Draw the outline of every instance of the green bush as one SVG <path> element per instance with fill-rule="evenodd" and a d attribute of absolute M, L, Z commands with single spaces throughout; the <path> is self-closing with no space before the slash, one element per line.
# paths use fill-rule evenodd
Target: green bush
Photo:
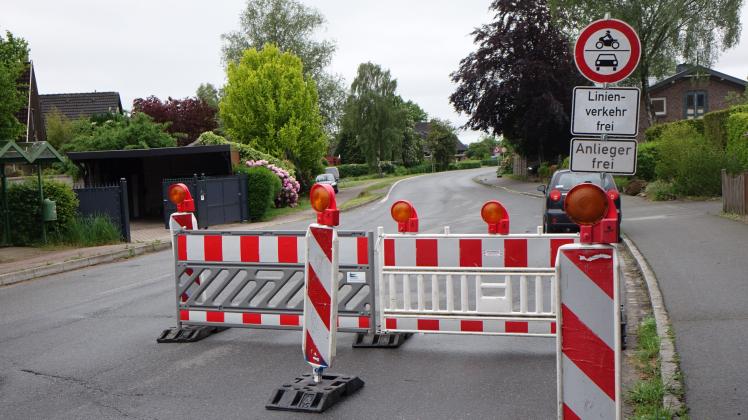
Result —
<path fill-rule="evenodd" d="M 413 166 L 406 168 L 406 173 L 409 174 L 413 174 L 428 173 L 432 172 L 432 166 L 430 162 L 423 162 L 423 163 Z"/>
<path fill-rule="evenodd" d="M 704 140 L 703 135 L 699 133 L 692 127 L 684 125 L 674 125 L 663 131 L 659 147 L 659 159 L 655 167 L 656 179 L 672 183 L 673 192 L 678 195 L 715 196 L 721 194 L 721 170 L 725 165 L 725 156 L 723 151 L 717 146 Z"/>
<path fill-rule="evenodd" d="M 281 187 L 280 179 L 271 171 L 264 167 L 250 167 L 239 171 L 247 174 L 247 179 L 248 192 L 247 190 L 249 218 L 253 221 L 261 220 L 272 206 L 274 206 L 274 200 Z"/>
<path fill-rule="evenodd" d="M 658 149 L 659 143 L 652 141 L 650 142 L 639 143 L 637 153 L 637 168 L 636 177 L 643 180 L 650 181 L 655 179 L 655 169 L 659 155 Z"/>
<path fill-rule="evenodd" d="M 542 162 L 539 167 L 538 170 L 538 176 L 543 179 L 549 178 L 552 175 L 552 171 L 549 166 L 547 162 Z"/>
<path fill-rule="evenodd" d="M 481 161 L 475 160 L 467 160 L 463 161 L 459 161 L 454 164 L 455 165 L 455 169 L 469 169 L 480 168 L 481 166 Z M 452 164 L 450 164 L 451 168 Z"/>
<path fill-rule="evenodd" d="M 87 246 L 96 246 L 116 243 L 121 240 L 121 233 L 119 227 L 113 223 L 109 217 L 105 215 L 97 215 L 95 216 L 88 216 L 76 218 L 69 224 L 66 237 L 64 238 L 64 242 L 72 245 Z"/>
<path fill-rule="evenodd" d="M 295 176 L 295 171 L 292 164 L 257 150 L 248 145 L 229 141 L 225 138 L 211 132 L 204 132 L 197 139 L 198 144 L 205 145 L 214 145 L 231 144 L 238 152 L 243 165 L 248 160 L 256 161 L 260 160 L 264 160 L 289 172 L 291 176 Z"/>
<path fill-rule="evenodd" d="M 340 178 L 352 177 L 365 175 L 369 174 L 369 168 L 367 164 L 342 164 L 337 166 L 339 172 Z"/>
<path fill-rule="evenodd" d="M 8 189 L 8 200 L 11 224 L 10 240 L 16 245 L 28 245 L 40 242 L 42 233 L 40 221 L 41 217 L 37 179 L 31 178 L 22 183 L 10 185 Z M 46 222 L 48 240 L 54 242 L 65 242 L 65 237 L 71 224 L 75 220 L 79 201 L 69 185 L 55 181 L 43 180 L 43 189 L 44 197 L 56 202 L 57 221 Z"/>
<path fill-rule="evenodd" d="M 498 166 L 499 164 L 499 162 L 497 158 L 491 158 L 489 159 L 485 159 L 481 160 L 481 165 L 484 166 Z"/>
<path fill-rule="evenodd" d="M 720 110 L 707 113 L 703 116 L 704 130 L 704 136 L 707 141 L 724 149 L 727 143 L 727 135 L 726 130 L 727 120 L 732 111 L 729 109 Z"/>
<path fill-rule="evenodd" d="M 727 120 L 726 126 L 727 148 L 726 146 L 727 155 L 734 159 L 738 166 L 737 168 L 730 168 L 732 172 L 748 170 L 748 112 L 736 112 L 729 116 Z"/>
<path fill-rule="evenodd" d="M 395 172 L 396 165 L 391 162 L 381 162 L 380 165 L 381 172 L 387 174 L 391 174 Z"/>
<path fill-rule="evenodd" d="M 79 132 L 62 146 L 62 151 L 86 151 L 143 149 L 169 147 L 173 147 L 177 145 L 176 139 L 166 131 L 166 124 L 155 123 L 151 117 L 141 112 L 136 112 L 130 117 L 119 114 L 113 114 L 106 120 L 102 122 L 93 122 L 85 132 Z"/>
<path fill-rule="evenodd" d="M 659 180 L 648 183 L 644 192 L 653 200 L 658 201 L 671 200 L 676 198 L 676 196 L 673 184 L 665 181 Z"/>
<path fill-rule="evenodd" d="M 704 133 L 704 123 L 703 119 L 692 119 L 688 120 L 681 120 L 669 123 L 657 124 L 651 126 L 645 130 L 645 142 L 656 141 L 660 139 L 665 131 L 675 128 L 690 128 L 703 135 Z"/>

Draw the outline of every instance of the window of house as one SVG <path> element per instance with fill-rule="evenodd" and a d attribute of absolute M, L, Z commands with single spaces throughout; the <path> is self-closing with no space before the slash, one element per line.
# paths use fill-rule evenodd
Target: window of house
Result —
<path fill-rule="evenodd" d="M 691 119 L 702 117 L 707 111 L 706 91 L 688 91 L 685 98 L 684 118 Z"/>
<path fill-rule="evenodd" d="M 666 105 L 666 98 L 652 98 L 651 100 L 651 104 L 652 110 L 656 116 L 663 116 L 667 114 Z"/>

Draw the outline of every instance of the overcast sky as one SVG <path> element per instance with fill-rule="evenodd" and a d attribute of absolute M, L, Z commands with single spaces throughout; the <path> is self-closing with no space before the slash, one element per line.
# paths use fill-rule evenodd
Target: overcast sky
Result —
<path fill-rule="evenodd" d="M 209 82 L 220 87 L 225 79 L 221 58 L 221 34 L 238 29 L 240 12 L 245 6 L 245 0 L 198 1 L 194 0 L 132 0 L 115 2 L 104 0 L 2 0 L 0 11 L 0 29 L 28 40 L 41 94 L 101 91 L 120 91 L 124 108 L 130 109 L 134 98 L 155 95 L 160 98 L 193 96 L 199 84 Z M 457 69 L 460 60 L 475 49 L 470 34 L 474 27 L 490 22 L 489 0 L 379 0 L 375 1 L 301 0 L 305 4 L 317 8 L 327 19 L 326 29 L 318 36 L 336 41 L 338 47 L 330 70 L 344 77 L 348 85 L 354 78 L 358 64 L 369 61 L 387 68 L 398 81 L 398 92 L 404 99 L 416 101 L 430 116 L 449 120 L 459 127 L 467 118 L 454 112 L 447 98 L 455 90 L 448 75 Z M 748 28 L 741 37 L 741 44 L 721 56 L 713 69 L 744 79 L 748 76 Z M 461 133 L 462 142 L 473 142 L 480 133 Z M 748 26 L 748 6 L 743 7 L 741 21 Z"/>

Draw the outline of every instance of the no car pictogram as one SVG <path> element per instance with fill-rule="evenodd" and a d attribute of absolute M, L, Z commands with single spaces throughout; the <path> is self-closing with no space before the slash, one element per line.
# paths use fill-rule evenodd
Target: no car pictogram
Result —
<path fill-rule="evenodd" d="M 629 76 L 635 69 L 639 62 L 641 49 L 638 36 L 632 27 L 625 22 L 615 19 L 605 19 L 593 22 L 581 31 L 575 45 L 575 60 L 578 70 L 589 80 L 599 83 L 614 83 L 622 80 Z"/>

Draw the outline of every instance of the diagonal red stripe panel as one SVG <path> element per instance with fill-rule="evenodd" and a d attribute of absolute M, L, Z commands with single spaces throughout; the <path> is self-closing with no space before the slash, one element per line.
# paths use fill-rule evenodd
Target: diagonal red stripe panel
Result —
<path fill-rule="evenodd" d="M 308 331 L 306 333 L 305 347 L 304 351 L 305 355 L 305 360 L 310 363 L 316 364 L 324 367 L 328 367 L 327 362 L 323 358 L 312 338 Z"/>
<path fill-rule="evenodd" d="M 308 276 L 307 293 L 312 304 L 324 323 L 328 331 L 330 330 L 331 314 L 331 298 L 315 273 L 311 264 L 307 264 L 309 276 Z"/>
<path fill-rule="evenodd" d="M 580 320 L 567 306 L 562 304 L 562 352 L 593 382 L 615 402 L 615 356 L 614 351 Z"/>
<path fill-rule="evenodd" d="M 555 267 L 555 264 L 558 250 L 562 245 L 574 243 L 574 239 L 551 239 L 550 242 L 551 249 L 550 258 L 550 266 L 551 268 Z"/>
<path fill-rule="evenodd" d="M 614 298 L 613 277 L 613 257 L 611 249 L 586 249 L 582 250 L 569 250 L 563 251 L 564 255 L 585 274 L 612 299 Z"/>
<path fill-rule="evenodd" d="M 332 261 L 332 245 L 333 233 L 332 229 L 328 229 L 311 227 L 310 230 L 313 236 L 315 241 L 317 242 L 329 261 Z"/>
<path fill-rule="evenodd" d="M 569 408 L 566 404 L 563 404 L 563 419 L 566 420 L 581 420 L 581 417 L 580 417 Z"/>

